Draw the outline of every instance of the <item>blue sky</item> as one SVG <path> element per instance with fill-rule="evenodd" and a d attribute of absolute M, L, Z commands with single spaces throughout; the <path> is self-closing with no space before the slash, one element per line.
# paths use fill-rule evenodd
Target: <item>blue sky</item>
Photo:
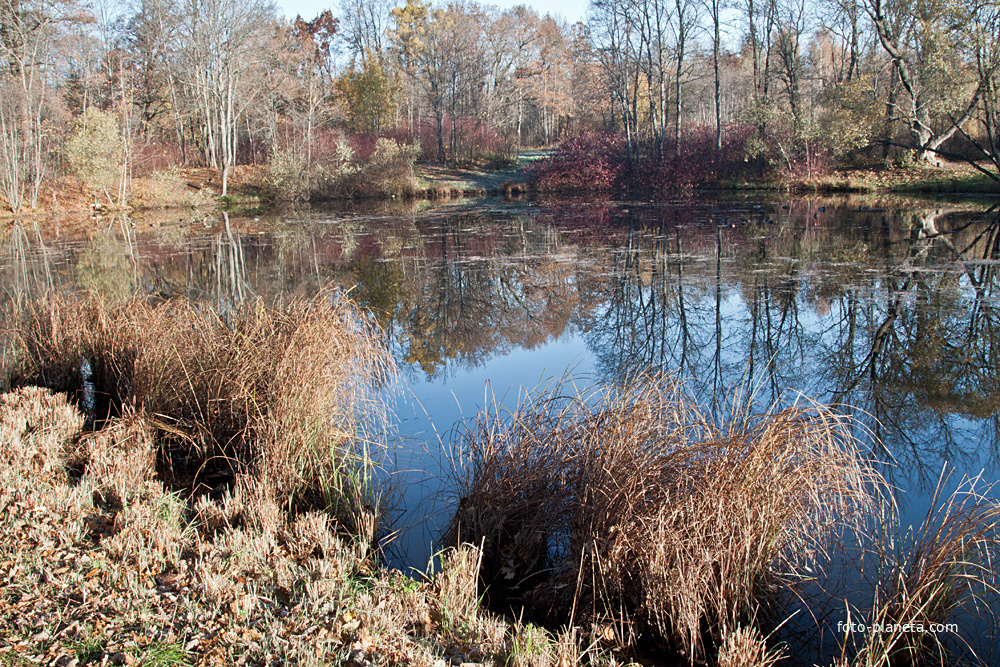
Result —
<path fill-rule="evenodd" d="M 481 3 L 506 8 L 521 4 L 530 6 L 543 15 L 548 13 L 554 16 L 559 15 L 571 23 L 584 19 L 589 2 L 585 0 L 488 0 Z M 339 8 L 339 0 L 278 0 L 279 9 L 291 19 L 297 14 L 301 14 L 306 19 L 312 18 L 327 8 L 333 9 L 336 15 Z"/>

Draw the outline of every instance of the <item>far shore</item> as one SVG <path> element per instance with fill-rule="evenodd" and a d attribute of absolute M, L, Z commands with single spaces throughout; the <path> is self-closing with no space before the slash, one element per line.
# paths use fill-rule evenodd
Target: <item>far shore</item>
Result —
<path fill-rule="evenodd" d="M 87 192 L 75 178 L 64 178 L 43 190 L 35 208 L 26 207 L 17 213 L 11 212 L 0 198 L 0 220 L 41 218 L 69 214 L 105 215 L 122 211 L 181 210 L 248 212 L 280 209 L 292 203 L 263 190 L 260 184 L 266 179 L 266 167 L 247 165 L 233 168 L 229 183 L 229 194 L 222 196 L 220 171 L 207 168 L 178 168 L 171 173 L 175 180 L 165 189 L 155 175 L 134 178 L 133 193 L 122 207 L 108 194 Z M 900 166 L 870 165 L 840 169 L 814 177 L 765 176 L 753 179 L 721 179 L 681 194 L 721 192 L 750 192 L 820 194 L 886 194 L 989 197 L 1000 196 L 1000 184 L 965 163 L 946 163 L 942 166 L 918 165 Z M 461 168 L 429 163 L 414 164 L 412 189 L 397 196 L 401 198 L 433 200 L 488 196 L 520 197 L 538 191 L 531 179 L 530 165 L 548 156 L 548 151 L 539 149 L 522 152 L 517 164 L 503 169 Z M 396 199 L 397 195 L 355 195 L 308 202 L 316 205 L 325 201 Z M 619 194 L 624 198 L 643 197 L 644 193 L 626 191 Z M 559 194 L 563 191 L 546 190 L 546 194 Z M 579 196 L 579 190 L 565 193 Z"/>

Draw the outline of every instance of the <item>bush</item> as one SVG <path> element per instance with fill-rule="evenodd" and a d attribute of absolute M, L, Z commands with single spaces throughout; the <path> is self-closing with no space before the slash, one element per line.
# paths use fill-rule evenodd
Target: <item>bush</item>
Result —
<path fill-rule="evenodd" d="M 269 176 L 267 186 L 277 198 L 292 201 L 319 198 L 331 198 L 352 194 L 353 178 L 360 170 L 355 163 L 356 153 L 349 138 L 342 133 L 322 134 L 314 145 L 311 165 L 302 147 L 275 147 L 271 150 L 268 172 Z"/>
<path fill-rule="evenodd" d="M 714 128 L 699 126 L 689 127 L 680 145 L 666 147 L 662 157 L 656 145 L 648 141 L 633 144 L 633 168 L 629 171 L 627 149 L 624 137 L 610 134 L 582 134 L 561 144 L 553 156 L 534 165 L 529 172 L 535 186 L 541 190 L 600 191 L 636 189 L 658 193 L 673 193 L 711 184 L 715 180 L 735 177 L 748 168 L 746 145 L 752 134 L 752 128 L 736 125 L 725 128 L 722 151 L 717 153 Z"/>
<path fill-rule="evenodd" d="M 456 145 L 449 148 L 451 125 L 450 119 L 446 120 L 446 146 L 453 151 L 448 160 L 451 166 L 459 168 L 473 168 L 482 167 L 491 162 L 496 163 L 498 159 L 505 160 L 516 160 L 517 150 L 516 142 L 511 138 L 504 136 L 477 119 L 459 118 L 455 124 Z"/>
<path fill-rule="evenodd" d="M 90 109 L 77 119 L 72 135 L 66 144 L 65 156 L 73 172 L 90 188 L 106 192 L 114 186 L 119 177 L 124 153 L 117 121 L 112 115 L 96 109 Z"/>
<path fill-rule="evenodd" d="M 383 137 L 377 140 L 374 149 L 367 162 L 362 168 L 362 172 L 377 194 L 403 194 L 412 192 L 416 186 L 413 170 L 413 165 L 420 151 L 419 144 L 400 144 L 393 139 Z"/>
<path fill-rule="evenodd" d="M 580 135 L 561 144 L 552 157 L 536 162 L 528 172 L 535 187 L 542 190 L 582 190 L 601 191 L 622 187 L 627 165 L 624 138 L 617 134 L 595 133 Z"/>
<path fill-rule="evenodd" d="M 639 152 L 645 157 L 637 159 L 634 182 L 639 187 L 661 193 L 666 193 L 692 189 L 710 184 L 719 179 L 736 177 L 748 167 L 746 145 L 753 132 L 752 128 L 732 124 L 724 128 L 721 151 L 717 151 L 715 128 L 703 125 L 689 127 L 679 145 L 668 148 L 662 159 L 652 146 L 643 146 Z"/>
<path fill-rule="evenodd" d="M 435 162 L 437 158 L 437 136 L 433 125 L 429 123 L 423 123 L 413 129 L 397 128 L 386 131 L 382 136 L 393 139 L 399 144 L 419 145 L 419 153 L 416 158 L 416 162 L 422 163 Z"/>
<path fill-rule="evenodd" d="M 136 141 L 133 145 L 133 175 L 139 177 L 148 176 L 157 172 L 169 172 L 175 170 L 183 161 L 182 151 L 172 143 L 145 138 Z"/>
<path fill-rule="evenodd" d="M 405 144 L 391 138 L 366 135 L 349 136 L 341 134 L 331 141 L 329 136 L 314 147 L 312 165 L 307 164 L 306 157 L 301 148 L 274 148 L 271 152 L 269 171 L 269 186 L 278 198 L 289 200 L 305 200 L 344 197 L 407 194 L 416 189 L 412 166 L 420 152 L 419 143 Z"/>

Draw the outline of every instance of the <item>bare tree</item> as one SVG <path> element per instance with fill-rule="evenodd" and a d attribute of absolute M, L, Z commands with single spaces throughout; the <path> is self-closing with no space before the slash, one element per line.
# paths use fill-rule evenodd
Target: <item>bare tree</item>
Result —
<path fill-rule="evenodd" d="M 392 19 L 391 12 L 396 3 L 392 0 L 341 0 L 341 9 L 343 33 L 349 50 L 354 60 L 363 60 L 371 58 L 381 59 L 385 56 L 384 38 L 390 28 Z"/>
<path fill-rule="evenodd" d="M 260 90 L 250 83 L 249 70 L 265 63 L 268 57 L 266 37 L 274 18 L 274 6 L 263 0 L 186 0 L 180 36 L 186 46 L 185 56 L 190 68 L 186 80 L 196 94 L 200 108 L 206 141 L 207 160 L 212 167 L 222 169 L 222 196 L 227 195 L 229 170 L 235 162 L 239 127 L 243 114 Z"/>
<path fill-rule="evenodd" d="M 955 124 L 960 133 L 977 148 L 992 166 L 992 171 L 981 166 L 974 161 L 970 161 L 972 166 L 996 181 L 1000 181 L 1000 1 L 971 3 L 959 17 L 968 28 L 969 40 L 968 45 L 971 51 L 969 57 L 975 64 L 979 90 L 982 98 L 982 109 L 978 119 L 982 132 L 980 137 L 975 137 L 960 124 Z"/>
<path fill-rule="evenodd" d="M 640 70 L 639 65 L 640 41 L 635 29 L 634 21 L 629 17 L 629 8 L 616 0 L 594 0 L 591 5 L 590 22 L 596 53 L 610 83 L 614 106 L 619 108 L 625 135 L 629 169 L 633 165 L 638 117 L 638 93 Z"/>
<path fill-rule="evenodd" d="M 721 156 L 722 144 L 721 81 L 720 76 L 721 24 L 722 0 L 704 0 L 711 21 L 712 29 L 711 35 L 712 43 L 712 56 L 714 80 L 714 103 L 716 138 L 716 154 Z"/>
<path fill-rule="evenodd" d="M 981 83 L 969 81 L 963 70 L 958 44 L 959 36 L 948 24 L 950 16 L 945 3 L 922 1 L 912 3 L 899 0 L 866 0 L 865 8 L 874 23 L 880 43 L 893 63 L 894 71 L 903 92 L 902 99 L 889 101 L 894 120 L 902 121 L 912 133 L 918 161 L 932 161 L 932 157 L 972 116 L 979 103 L 982 91 Z"/>
<path fill-rule="evenodd" d="M 675 125 L 674 130 L 674 137 L 675 145 L 680 145 L 681 129 L 682 97 L 682 81 L 685 71 L 685 59 L 688 54 L 688 42 L 700 19 L 698 11 L 699 5 L 693 0 L 675 0 L 674 21 L 674 34 L 675 70 L 674 85 L 675 89 L 674 102 L 675 111 L 674 116 Z"/>
<path fill-rule="evenodd" d="M 779 66 L 778 74 L 785 89 L 791 113 L 797 126 L 801 121 L 800 97 L 801 93 L 801 81 L 804 66 L 802 61 L 801 42 L 807 28 L 806 7 L 804 0 L 787 0 L 781 7 L 776 39 L 777 54 Z"/>
<path fill-rule="evenodd" d="M 32 209 L 37 206 L 39 192 L 46 170 L 47 141 L 44 127 L 48 110 L 52 71 L 51 48 L 57 20 L 62 17 L 62 7 L 44 0 L 0 0 L 0 62 L 5 66 L 0 75 L 0 188 L 12 211 L 19 212 L 28 197 Z"/>
<path fill-rule="evenodd" d="M 446 110 L 449 55 L 450 49 L 447 38 L 448 17 L 443 9 L 432 10 L 421 0 L 409 0 L 405 6 L 393 9 L 392 13 L 395 24 L 392 34 L 396 44 L 401 67 L 414 82 L 423 90 L 432 111 L 437 140 L 437 156 L 440 163 L 447 161 L 444 145 L 444 119 Z"/>

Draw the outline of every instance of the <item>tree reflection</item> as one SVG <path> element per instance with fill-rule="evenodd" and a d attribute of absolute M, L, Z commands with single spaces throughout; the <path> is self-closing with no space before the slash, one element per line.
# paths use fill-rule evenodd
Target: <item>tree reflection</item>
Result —
<path fill-rule="evenodd" d="M 1000 406 L 1000 395 L 994 353 L 997 342 L 994 264 L 998 257 L 997 234 L 1000 221 L 992 208 L 982 219 L 947 230 L 938 228 L 946 213 L 939 210 L 926 212 L 917 219 L 901 252 L 865 299 L 854 286 L 846 290 L 842 302 L 843 323 L 827 343 L 826 359 L 850 360 L 822 365 L 835 388 L 833 399 L 851 406 L 865 416 L 878 437 L 886 442 L 901 467 L 926 487 L 933 484 L 944 460 L 977 466 L 985 443 L 991 466 L 997 463 L 998 428 L 996 412 Z M 933 265 L 934 255 L 961 261 L 946 268 Z"/>
<path fill-rule="evenodd" d="M 583 259 L 573 248 L 564 248 L 558 236 L 546 227 L 526 224 L 524 220 L 494 222 L 463 217 L 445 220 L 411 254 L 391 263 L 372 257 L 359 258 L 350 264 L 357 282 L 356 299 L 372 311 L 398 347 L 400 359 L 432 376 L 444 372 L 450 360 L 466 367 L 478 366 L 489 356 L 506 353 L 515 347 L 531 349 L 563 334 L 579 310 L 576 274 Z"/>
<path fill-rule="evenodd" d="M 933 483 L 945 460 L 974 466 L 986 442 L 991 465 L 996 463 L 1000 393 L 993 350 L 997 343 L 995 283 L 999 233 L 995 209 L 979 215 L 938 209 L 896 215 L 888 212 L 867 215 L 866 223 L 843 230 L 802 225 L 686 226 L 652 225 L 631 215 L 624 220 L 621 243 L 608 252 L 613 274 L 604 286 L 603 307 L 586 321 L 587 340 L 604 374 L 619 381 L 650 368 L 672 371 L 700 381 L 702 402 L 709 406 L 749 378 L 757 378 L 756 394 L 764 404 L 780 399 L 787 388 L 842 405 L 878 436 L 901 469 L 914 472 L 921 483 Z"/>
<path fill-rule="evenodd" d="M 351 294 L 388 333 L 397 358 L 414 377 L 432 378 L 473 369 L 488 359 L 519 348 L 534 349 L 567 336 L 582 335 L 601 374 L 618 383 L 652 368 L 692 379 L 706 408 L 752 378 L 760 402 L 773 403 L 790 387 L 818 400 L 839 402 L 884 442 L 899 467 L 931 483 L 945 460 L 972 465 L 985 447 L 995 464 L 1000 441 L 998 360 L 997 263 L 1000 259 L 1000 221 L 995 207 L 986 211 L 932 208 L 893 212 L 826 203 L 822 219 L 816 201 L 800 200 L 783 207 L 722 204 L 545 207 L 372 218 L 352 217 L 284 222 L 254 234 L 243 231 L 250 221 L 223 218 L 211 224 L 216 233 L 171 230 L 137 235 L 124 223 L 82 244 L 45 242 L 39 232 L 16 223 L 3 242 L 2 279 L 7 300 L 72 286 L 166 294 L 182 293 L 228 308 L 251 295 L 275 296 L 335 283 Z"/>

